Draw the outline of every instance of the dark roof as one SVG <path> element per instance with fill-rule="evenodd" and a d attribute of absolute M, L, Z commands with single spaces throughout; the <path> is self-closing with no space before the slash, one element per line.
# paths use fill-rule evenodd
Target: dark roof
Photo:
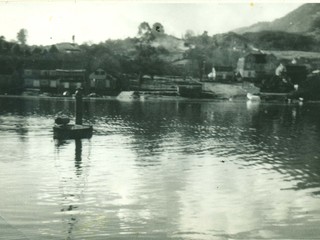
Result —
<path fill-rule="evenodd" d="M 289 65 L 285 65 L 285 66 L 288 72 L 289 71 L 306 71 L 307 69 L 308 68 L 304 65 L 288 64 Z"/>
<path fill-rule="evenodd" d="M 232 71 L 235 69 L 233 67 L 229 66 L 214 66 L 214 69 L 217 71 Z"/>
<path fill-rule="evenodd" d="M 56 46 L 59 52 L 79 52 L 81 51 L 78 45 L 76 44 L 66 42 L 64 43 L 60 43 L 53 45 Z"/>

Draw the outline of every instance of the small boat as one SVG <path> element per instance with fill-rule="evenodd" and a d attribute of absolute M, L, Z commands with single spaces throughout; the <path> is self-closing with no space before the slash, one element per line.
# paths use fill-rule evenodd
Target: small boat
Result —
<path fill-rule="evenodd" d="M 55 124 L 53 128 L 54 136 L 55 139 L 73 139 L 90 138 L 92 137 L 93 127 L 89 125 L 84 125 L 66 124 Z"/>
<path fill-rule="evenodd" d="M 65 117 L 59 117 L 55 119 L 55 124 L 53 127 L 53 135 L 54 139 L 71 139 L 92 138 L 93 128 L 91 125 L 82 125 L 82 90 L 78 89 L 75 94 L 76 101 L 75 108 L 76 117 L 75 120 L 75 124 L 70 124 L 70 119 Z"/>

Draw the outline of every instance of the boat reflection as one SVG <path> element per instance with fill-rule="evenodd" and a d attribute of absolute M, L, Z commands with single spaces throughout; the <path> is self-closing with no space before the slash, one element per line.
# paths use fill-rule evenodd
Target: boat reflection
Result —
<path fill-rule="evenodd" d="M 82 143 L 81 139 L 76 139 L 75 142 L 75 166 L 76 172 L 78 176 L 81 175 L 82 171 Z"/>
<path fill-rule="evenodd" d="M 60 206 L 59 211 L 61 214 L 62 220 L 65 224 L 67 230 L 66 239 L 74 239 L 73 234 L 74 229 L 75 229 L 80 217 L 81 209 L 80 207 L 84 201 L 83 196 L 86 186 L 88 174 L 83 174 L 82 151 L 82 139 L 68 140 L 59 140 L 55 140 L 55 145 L 57 150 L 57 154 L 64 154 L 64 152 L 69 152 L 67 148 L 71 147 L 74 141 L 74 161 L 75 177 L 61 175 L 60 182 L 61 195 L 59 204 Z M 59 172 L 68 172 L 63 169 L 69 167 L 69 162 L 61 162 L 57 166 Z M 60 157 L 57 158 L 60 159 Z"/>

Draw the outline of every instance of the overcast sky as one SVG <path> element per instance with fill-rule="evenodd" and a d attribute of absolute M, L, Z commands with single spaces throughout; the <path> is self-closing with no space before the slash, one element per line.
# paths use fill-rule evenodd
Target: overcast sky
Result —
<path fill-rule="evenodd" d="M 17 32 L 22 28 L 28 29 L 28 44 L 46 45 L 61 42 L 71 41 L 74 34 L 77 43 L 89 42 L 98 43 L 105 40 L 132 37 L 136 36 L 138 27 L 141 22 L 146 21 L 151 25 L 156 22 L 162 23 L 166 33 L 171 34 L 177 37 L 181 37 L 188 29 L 193 30 L 196 34 L 200 34 L 206 30 L 211 35 L 218 33 L 226 32 L 236 28 L 253 24 L 260 21 L 270 21 L 283 16 L 301 5 L 301 2 L 279 3 L 262 3 L 251 1 L 232 3 L 221 2 L 219 3 L 151 3 L 138 1 L 132 2 L 88 1 L 80 0 L 66 1 L 54 1 L 50 0 L 36 1 L 8 1 L 0 0 L 0 35 L 4 35 L 7 40 L 15 40 Z"/>

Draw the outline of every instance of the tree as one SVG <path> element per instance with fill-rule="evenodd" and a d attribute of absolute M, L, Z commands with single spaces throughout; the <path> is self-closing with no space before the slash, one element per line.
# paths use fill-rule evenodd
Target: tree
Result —
<path fill-rule="evenodd" d="M 150 26 L 147 22 L 143 22 L 139 25 L 138 30 L 138 34 L 140 38 L 141 41 L 146 42 L 146 43 L 151 41 L 154 40 L 155 37 Z"/>
<path fill-rule="evenodd" d="M 16 55 L 20 55 L 21 53 L 21 49 L 19 45 L 18 44 L 14 44 L 11 48 L 11 52 Z"/>
<path fill-rule="evenodd" d="M 138 30 L 138 35 L 142 36 L 148 34 L 152 33 L 151 32 L 151 29 L 149 24 L 147 22 L 143 22 L 139 25 Z"/>
<path fill-rule="evenodd" d="M 8 49 L 8 44 L 5 40 L 5 37 L 4 36 L 0 36 L 0 53 L 5 53 Z"/>
<path fill-rule="evenodd" d="M 207 31 L 204 31 L 200 38 L 202 44 L 204 45 L 208 45 L 210 40 L 210 36 L 209 38 L 208 33 Z"/>
<path fill-rule="evenodd" d="M 162 24 L 158 22 L 156 22 L 155 24 L 154 22 L 152 29 L 152 33 L 156 35 L 163 35 L 165 33 L 164 28 Z"/>
<path fill-rule="evenodd" d="M 315 19 L 314 20 L 311 25 L 310 29 L 311 31 L 315 31 L 320 29 L 320 17 L 318 17 Z"/>
<path fill-rule="evenodd" d="M 27 36 L 28 34 L 26 29 L 21 29 L 17 34 L 17 38 L 18 42 L 19 42 L 23 45 L 25 45 L 27 41 Z"/>
<path fill-rule="evenodd" d="M 90 70 L 93 71 L 99 68 L 101 68 L 111 74 L 115 74 L 119 72 L 120 72 L 120 64 L 116 56 L 110 54 L 106 52 L 105 52 L 97 57 L 92 59 L 91 62 Z"/>
<path fill-rule="evenodd" d="M 136 48 L 137 54 L 135 59 L 135 63 L 138 67 L 138 68 L 139 75 L 140 85 L 142 80 L 143 75 L 148 75 L 153 79 L 154 76 L 163 74 L 165 67 L 165 62 L 159 57 L 160 53 L 164 53 L 164 49 L 160 47 L 157 48 L 152 46 L 149 44 L 140 44 L 136 46 Z"/>
<path fill-rule="evenodd" d="M 31 50 L 28 48 L 27 47 L 24 51 L 24 55 L 27 56 L 31 56 Z"/>
<path fill-rule="evenodd" d="M 193 30 L 188 29 L 188 31 L 187 29 L 185 35 L 184 33 L 184 38 L 185 40 L 189 40 L 195 36 L 195 34 Z"/>
<path fill-rule="evenodd" d="M 56 46 L 54 45 L 52 45 L 49 50 L 49 53 L 54 54 L 59 52 Z"/>
<path fill-rule="evenodd" d="M 42 53 L 42 49 L 39 47 L 35 47 L 32 52 L 32 54 L 41 54 Z"/>

